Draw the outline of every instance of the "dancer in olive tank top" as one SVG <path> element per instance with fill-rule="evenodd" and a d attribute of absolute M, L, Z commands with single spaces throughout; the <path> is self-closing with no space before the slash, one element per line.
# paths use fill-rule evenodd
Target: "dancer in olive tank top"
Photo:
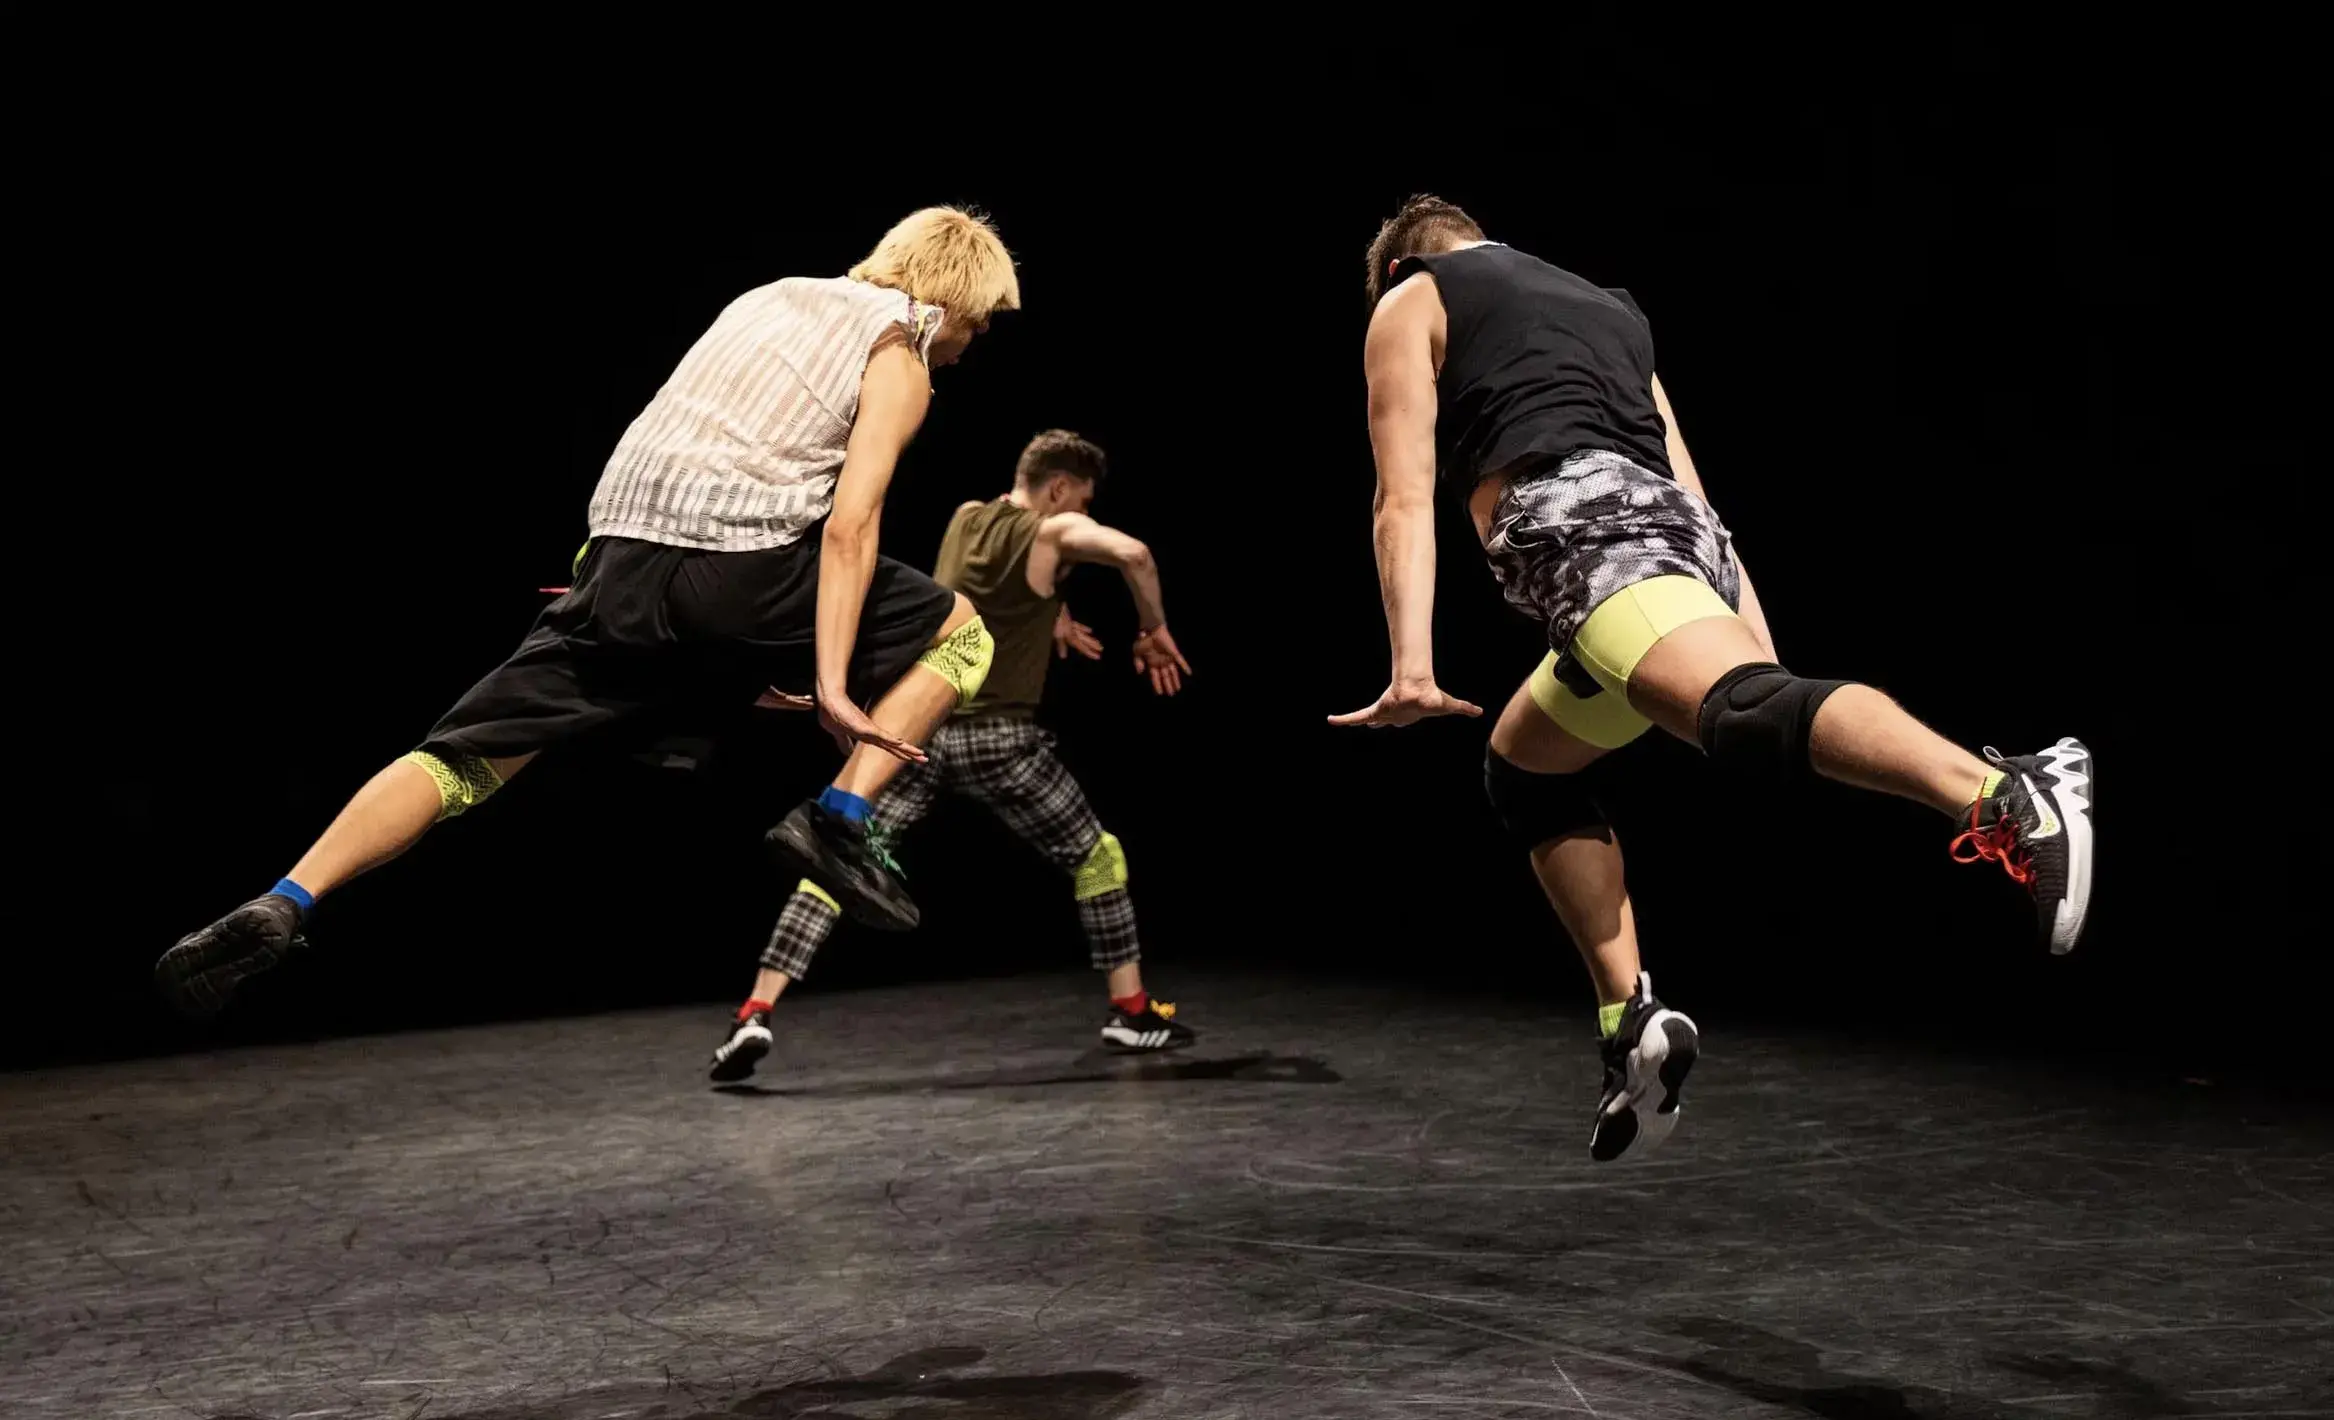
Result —
<path fill-rule="evenodd" d="M 1132 650 L 1133 667 L 1162 695 L 1175 695 L 1190 668 L 1166 627 L 1156 566 L 1145 544 L 1086 515 L 1107 464 L 1101 448 L 1065 430 L 1039 434 L 1021 454 L 1010 493 L 959 507 L 943 540 L 933 580 L 971 601 L 995 640 L 992 661 L 980 690 L 932 737 L 927 762 L 907 766 L 874 805 L 870 836 L 882 846 L 925 815 L 944 790 L 979 802 L 1068 878 L 1095 969 L 1104 973 L 1110 1006 L 1100 1033 L 1108 1049 L 1141 1052 L 1178 1048 L 1195 1038 L 1170 1004 L 1149 998 L 1144 987 L 1125 851 L 1101 823 L 1035 717 L 1050 660 L 1076 653 L 1099 660 L 1102 644 L 1061 603 L 1059 579 L 1077 563 L 1103 563 L 1119 569 L 1135 601 L 1141 630 Z M 776 998 L 802 976 L 838 920 L 836 900 L 820 882 L 805 877 L 783 909 L 749 998 L 738 1009 L 711 1061 L 713 1080 L 746 1079 L 773 1044 L 769 1021 Z"/>

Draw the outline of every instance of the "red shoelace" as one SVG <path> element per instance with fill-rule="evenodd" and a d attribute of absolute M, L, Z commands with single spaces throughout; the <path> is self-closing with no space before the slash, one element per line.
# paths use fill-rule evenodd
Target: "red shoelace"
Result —
<path fill-rule="evenodd" d="M 1956 862 L 1973 863 L 1984 861 L 1998 862 L 2012 879 L 2021 884 L 2031 884 L 2034 874 L 2030 853 L 2020 841 L 2018 820 L 2007 813 L 1988 826 L 1980 826 L 1977 820 L 1983 803 L 1973 806 L 1970 826 L 1952 841 L 1949 852 Z"/>

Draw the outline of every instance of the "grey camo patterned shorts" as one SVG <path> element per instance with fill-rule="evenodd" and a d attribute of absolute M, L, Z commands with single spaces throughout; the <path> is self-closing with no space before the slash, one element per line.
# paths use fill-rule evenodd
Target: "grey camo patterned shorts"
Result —
<path fill-rule="evenodd" d="M 1636 583 L 1667 575 L 1688 575 L 1712 587 L 1729 606 L 1739 610 L 1740 586 L 1729 534 L 1709 505 L 1682 485 L 1611 451 L 1582 451 L 1554 466 L 1513 478 L 1493 506 L 1486 556 L 1508 602 L 1546 627 L 1549 646 L 1563 662 L 1582 622 L 1609 596 Z"/>

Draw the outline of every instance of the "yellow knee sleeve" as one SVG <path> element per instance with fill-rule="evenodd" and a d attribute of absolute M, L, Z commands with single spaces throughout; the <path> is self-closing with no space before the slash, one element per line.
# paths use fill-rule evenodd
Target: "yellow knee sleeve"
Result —
<path fill-rule="evenodd" d="M 1534 703 L 1560 727 L 1592 745 L 1610 749 L 1630 743 L 1651 726 L 1626 702 L 1626 683 L 1641 659 L 1660 639 L 1684 624 L 1710 617 L 1735 615 L 1715 590 L 1698 578 L 1667 574 L 1625 587 L 1597 606 L 1579 628 L 1569 649 L 1572 656 L 1604 692 L 1583 698 L 1555 677 L 1556 657 L 1551 652 L 1526 684 Z"/>
<path fill-rule="evenodd" d="M 1085 860 L 1073 872 L 1073 895 L 1076 900 L 1082 901 L 1126 887 L 1129 875 L 1126 856 L 1116 835 L 1104 831 Z"/>
<path fill-rule="evenodd" d="M 437 822 L 458 816 L 486 800 L 502 787 L 502 779 L 485 759 L 470 754 L 457 754 L 451 762 L 425 750 L 418 750 L 403 756 L 404 760 L 416 764 L 428 774 L 437 788 L 441 802 Z"/>
<path fill-rule="evenodd" d="M 995 642 L 982 619 L 977 615 L 933 645 L 917 661 L 940 676 L 956 691 L 958 709 L 969 707 L 984 683 L 993 661 Z"/>

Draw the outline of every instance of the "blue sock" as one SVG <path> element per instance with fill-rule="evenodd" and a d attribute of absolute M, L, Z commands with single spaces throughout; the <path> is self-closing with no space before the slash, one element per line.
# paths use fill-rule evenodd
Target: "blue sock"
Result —
<path fill-rule="evenodd" d="M 273 895 L 278 895 L 288 898 L 296 904 L 304 917 L 313 907 L 316 900 L 309 891 L 287 876 L 281 880 L 269 891 Z"/>
<path fill-rule="evenodd" d="M 853 823 L 863 823 L 871 816 L 872 804 L 865 798 L 831 786 L 823 792 L 818 801 L 821 806 Z"/>

